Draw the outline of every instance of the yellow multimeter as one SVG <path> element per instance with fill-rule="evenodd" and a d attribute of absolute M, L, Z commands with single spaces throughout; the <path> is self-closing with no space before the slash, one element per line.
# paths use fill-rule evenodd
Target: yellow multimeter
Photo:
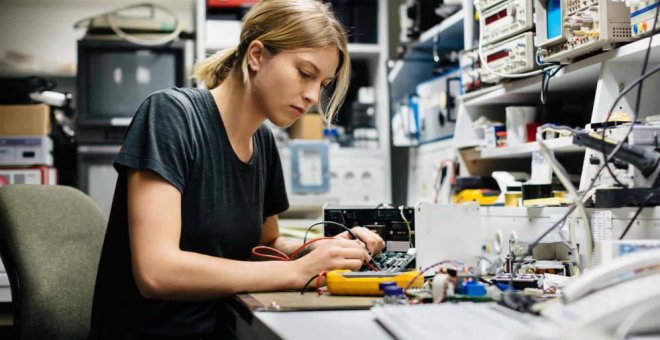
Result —
<path fill-rule="evenodd" d="M 415 278 L 409 288 L 422 288 L 424 281 L 423 275 L 418 275 L 420 272 L 416 270 L 405 272 L 355 272 L 347 270 L 335 270 L 327 273 L 326 278 L 326 284 L 329 292 L 334 295 L 363 295 L 382 296 L 383 292 L 379 288 L 380 282 L 394 282 L 399 286 L 404 288 Z"/>

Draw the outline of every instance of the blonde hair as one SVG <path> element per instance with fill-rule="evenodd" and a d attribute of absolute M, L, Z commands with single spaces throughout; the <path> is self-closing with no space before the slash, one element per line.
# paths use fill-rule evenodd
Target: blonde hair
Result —
<path fill-rule="evenodd" d="M 276 54 L 280 52 L 298 49 L 336 47 L 339 52 L 339 63 L 336 74 L 334 91 L 328 98 L 326 93 L 321 93 L 321 98 L 328 103 L 322 106 L 319 101 L 318 109 L 329 125 L 341 105 L 349 85 L 350 71 L 350 63 L 345 30 L 333 13 L 329 4 L 314 0 L 262 0 L 251 9 L 245 16 L 241 32 L 240 44 L 236 47 L 221 51 L 199 62 L 195 65 L 193 77 L 210 89 L 217 87 L 230 75 L 234 74 L 246 84 L 250 82 L 246 54 L 249 44 L 255 40 L 261 41 L 269 52 Z"/>

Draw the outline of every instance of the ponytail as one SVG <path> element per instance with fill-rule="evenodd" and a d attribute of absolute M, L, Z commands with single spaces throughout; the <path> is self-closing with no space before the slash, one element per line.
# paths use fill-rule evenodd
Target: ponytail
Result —
<path fill-rule="evenodd" d="M 236 47 L 221 51 L 197 63 L 194 68 L 193 77 L 208 89 L 216 88 L 225 80 L 234 76 L 245 85 L 249 85 L 250 75 L 246 56 L 249 43 L 258 39 L 273 56 L 282 51 L 294 51 L 298 49 L 336 47 L 339 53 L 339 64 L 336 74 L 334 90 L 330 93 L 322 91 L 318 107 L 319 111 L 325 118 L 327 124 L 331 123 L 342 104 L 349 86 L 351 66 L 345 30 L 332 11 L 329 2 L 318 0 L 266 0 L 256 3 L 245 16 L 243 20 L 240 38 L 241 43 Z"/>
<path fill-rule="evenodd" d="M 193 74 L 193 78 L 204 85 L 207 89 L 212 89 L 218 86 L 228 77 L 235 65 L 238 59 L 237 52 L 239 47 L 235 47 L 220 51 L 200 61 L 195 64 Z"/>

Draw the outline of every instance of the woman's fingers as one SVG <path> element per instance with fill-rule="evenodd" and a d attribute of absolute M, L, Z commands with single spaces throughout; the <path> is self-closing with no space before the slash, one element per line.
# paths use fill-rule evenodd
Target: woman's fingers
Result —
<path fill-rule="evenodd" d="M 380 253 L 384 249 L 385 243 L 383 239 L 376 233 L 366 228 L 362 227 L 355 227 L 351 229 L 351 230 L 365 245 L 369 252 L 374 255 Z"/>

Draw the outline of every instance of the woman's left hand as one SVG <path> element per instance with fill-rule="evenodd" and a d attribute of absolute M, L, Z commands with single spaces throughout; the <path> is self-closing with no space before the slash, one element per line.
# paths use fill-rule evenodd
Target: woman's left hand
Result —
<path fill-rule="evenodd" d="M 375 232 L 363 227 L 353 227 L 351 230 L 361 241 L 368 251 L 371 256 L 379 254 L 385 247 L 385 243 L 383 239 Z M 348 231 L 345 231 L 335 236 L 335 237 L 349 239 L 353 239 L 352 235 L 349 234 Z"/>

